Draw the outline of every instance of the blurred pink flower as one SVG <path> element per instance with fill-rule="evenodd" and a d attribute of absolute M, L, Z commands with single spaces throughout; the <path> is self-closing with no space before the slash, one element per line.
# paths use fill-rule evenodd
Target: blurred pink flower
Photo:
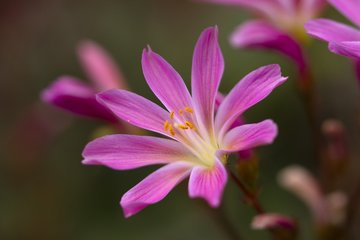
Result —
<path fill-rule="evenodd" d="M 230 41 L 233 46 L 239 48 L 263 48 L 276 50 L 289 57 L 297 63 L 299 69 L 302 73 L 307 66 L 299 41 L 303 41 L 305 33 L 303 26 L 306 22 L 317 15 L 321 10 L 327 0 L 239 0 L 194 0 L 200 2 L 206 2 L 234 6 L 245 8 L 255 13 L 259 16 L 257 20 L 248 21 L 238 27 L 231 36 Z"/>
<path fill-rule="evenodd" d="M 284 215 L 279 214 L 275 213 L 265 213 L 267 214 L 262 214 L 255 216 L 253 220 L 251 225 L 253 229 L 263 230 L 264 229 L 269 229 L 282 228 L 290 230 L 292 230 L 296 228 L 296 222 L 292 219 Z"/>
<path fill-rule="evenodd" d="M 190 175 L 189 186 L 189 194 L 191 198 L 199 197 L 203 198 L 213 207 L 219 206 L 224 188 L 227 181 L 227 173 L 224 166 L 227 160 L 227 154 L 271 143 L 277 134 L 277 127 L 270 119 L 256 124 L 247 124 L 232 128 L 233 124 L 244 111 L 263 99 L 288 78 L 282 77 L 279 65 L 271 65 L 260 68 L 252 72 L 239 82 L 223 100 L 215 113 L 215 100 L 224 69 L 224 62 L 221 50 L 218 43 L 218 32 L 217 27 L 212 27 L 203 31 L 194 50 L 192 70 L 192 97 L 181 77 L 172 66 L 161 57 L 150 49 L 143 51 L 142 60 L 143 73 L 148 84 L 154 93 L 163 104 L 167 110 L 136 94 L 123 90 L 110 90 L 97 95 L 97 99 L 111 110 L 120 118 L 138 127 L 165 135 L 170 139 L 146 136 L 124 135 L 112 135 L 103 137 L 90 142 L 83 151 L 83 164 L 96 165 L 103 165 L 118 170 L 126 170 L 154 164 L 167 164 L 143 180 L 124 195 L 120 202 L 126 217 L 134 215 L 147 206 L 160 201 L 180 182 Z"/>
<path fill-rule="evenodd" d="M 329 50 L 334 53 L 356 60 L 357 74 L 360 81 L 360 64 L 358 63 L 360 60 L 360 30 L 352 27 L 332 20 L 326 19 L 317 19 L 308 22 L 305 26 L 307 33 L 314 37 L 320 39 L 329 43 Z M 360 0 L 329 0 L 330 4 L 331 4 L 339 11 L 357 26 L 360 27 Z"/>
<path fill-rule="evenodd" d="M 334 192 L 326 195 L 322 191 L 318 182 L 312 175 L 312 174 L 302 167 L 295 165 L 287 167 L 280 172 L 279 177 L 279 182 L 283 187 L 292 192 L 300 198 L 311 210 L 314 219 L 317 224 L 321 226 L 329 224 L 339 224 L 343 223 L 345 214 L 345 209 L 347 202 L 347 198 L 345 194 L 341 192 Z"/>
<path fill-rule="evenodd" d="M 87 84 L 71 76 L 61 76 L 53 83 L 42 92 L 41 96 L 43 101 L 77 115 L 88 117 L 96 118 L 111 122 L 118 122 L 117 118 L 106 108 L 97 102 L 95 98 L 95 94 L 101 91 L 116 88 L 126 88 L 126 84 L 121 72 L 113 61 L 103 49 L 95 43 L 91 41 L 83 41 L 78 48 L 78 54 L 80 62 L 89 78 L 92 80 L 92 84 Z"/>

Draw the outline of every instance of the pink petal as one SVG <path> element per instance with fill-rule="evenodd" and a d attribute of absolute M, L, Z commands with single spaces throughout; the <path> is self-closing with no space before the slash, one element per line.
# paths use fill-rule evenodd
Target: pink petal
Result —
<path fill-rule="evenodd" d="M 356 41 L 356 40 L 360 41 L 360 31 L 354 28 L 347 25 L 330 20 L 326 19 L 318 19 L 307 22 L 305 25 L 305 28 L 308 34 L 312 36 L 328 42 Z"/>
<path fill-rule="evenodd" d="M 349 19 L 359 26 L 360 26 L 360 14 L 359 16 L 360 10 L 360 0 L 329 0 L 330 3 L 336 8 L 344 15 Z"/>
<path fill-rule="evenodd" d="M 235 128 L 229 131 L 225 136 L 223 140 L 221 149 L 226 151 L 233 152 L 244 150 L 246 150 L 263 145 L 272 143 L 277 135 L 277 125 L 271 120 L 266 120 L 256 124 L 246 124 Z"/>
<path fill-rule="evenodd" d="M 129 217 L 137 213 L 149 205 L 156 203 L 160 201 L 179 183 L 185 178 L 189 175 L 191 168 L 188 164 L 178 162 L 169 164 L 159 169 L 147 177 L 126 193 L 123 196 L 119 204 L 123 207 L 125 217 Z"/>
<path fill-rule="evenodd" d="M 94 42 L 89 40 L 87 41 L 81 42 L 78 48 L 78 54 L 80 61 L 88 76 L 94 82 L 96 86 L 99 91 L 111 89 L 116 88 L 126 88 L 126 83 L 122 74 L 117 66 L 112 59 L 104 49 Z"/>
<path fill-rule="evenodd" d="M 327 1 L 325 0 L 300 0 L 298 4 L 299 4 L 298 8 L 299 8 L 301 12 L 307 16 L 308 16 L 308 19 L 315 17 L 313 16 L 315 15 L 322 10 L 322 8 L 326 5 Z"/>
<path fill-rule="evenodd" d="M 87 117 L 96 118 L 111 122 L 117 122 L 116 117 L 106 108 L 97 102 L 95 98 L 95 91 L 89 86 L 83 83 L 79 80 L 73 77 L 69 76 L 62 76 L 54 82 L 41 93 L 41 97 L 43 101 L 67 111 L 68 111 L 74 114 Z"/>
<path fill-rule="evenodd" d="M 169 135 L 164 131 L 164 123 L 168 117 L 168 113 L 163 109 L 157 105 L 150 101 L 138 95 L 125 90 L 117 90 L 109 90 L 103 93 L 97 94 L 97 100 L 102 104 L 108 108 L 118 117 L 131 124 L 141 128 L 160 133 L 165 135 Z"/>
<path fill-rule="evenodd" d="M 187 160 L 191 158 L 191 154 L 183 145 L 178 142 L 171 140 L 154 137 L 130 135 L 109 135 L 90 142 L 84 149 L 83 154 L 84 159 L 81 163 L 89 165 L 103 165 L 118 170 L 122 170 L 131 169 L 154 164 L 163 164 L 178 161 Z"/>
<path fill-rule="evenodd" d="M 142 66 L 144 75 L 147 82 L 150 87 L 154 93 L 165 106 L 168 110 L 176 112 L 181 109 L 188 107 L 192 107 L 191 97 L 184 82 L 181 77 L 172 66 L 168 63 L 159 55 L 154 52 L 149 48 L 148 50 L 144 49 L 142 56 Z"/>
<path fill-rule="evenodd" d="M 302 70 L 306 67 L 306 61 L 302 51 L 301 47 L 291 36 L 267 22 L 262 20 L 255 20 L 253 21 L 249 21 L 241 25 L 235 30 L 231 36 L 230 41 L 233 46 L 237 48 L 262 48 L 274 50 L 279 52 L 283 54 L 291 59 L 297 64 L 299 69 Z"/>
<path fill-rule="evenodd" d="M 210 27 L 203 31 L 195 47 L 193 58 L 192 71 L 192 94 L 196 111 L 196 112 L 207 129 L 213 129 L 213 120 L 215 103 L 215 99 L 218 92 L 218 89 L 224 69 L 224 61 L 218 41 L 218 31 L 217 27 Z"/>
<path fill-rule="evenodd" d="M 297 225 L 295 221 L 287 216 L 281 214 L 273 213 L 265 213 L 267 214 L 262 214 L 255 216 L 253 220 L 251 225 L 253 229 L 263 230 L 264 229 L 269 229 L 282 228 L 290 230 L 296 230 L 296 225 Z"/>
<path fill-rule="evenodd" d="M 208 202 L 210 206 L 215 207 L 219 207 L 223 193 L 227 180 L 227 174 L 226 170 L 224 166 L 217 158 L 213 168 L 209 168 L 198 166 L 199 167 L 194 167 L 191 173 L 189 181 L 189 197 L 194 198 L 200 197 L 204 199 Z"/>
<path fill-rule="evenodd" d="M 269 65 L 260 68 L 252 72 L 243 78 L 232 90 L 225 98 L 223 102 L 220 106 L 215 119 L 215 130 L 219 133 L 220 138 L 225 133 L 242 113 L 266 97 L 278 86 L 284 82 L 287 78 L 281 76 L 280 65 Z"/>
<path fill-rule="evenodd" d="M 360 59 L 360 41 L 347 41 L 345 42 L 331 42 L 329 45 L 329 49 L 330 51 L 340 55 L 356 59 Z"/>

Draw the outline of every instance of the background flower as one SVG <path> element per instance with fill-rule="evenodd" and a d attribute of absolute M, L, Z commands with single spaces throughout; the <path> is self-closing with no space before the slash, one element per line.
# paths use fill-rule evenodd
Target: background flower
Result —
<path fill-rule="evenodd" d="M 81 64 L 90 80 L 92 80 L 92 84 L 87 84 L 71 76 L 62 76 L 60 77 L 42 92 L 41 97 L 43 101 L 77 115 L 88 117 L 97 118 L 115 124 L 117 121 L 115 117 L 111 112 L 96 101 L 95 96 L 96 93 L 104 90 L 119 88 L 126 88 L 126 84 L 121 72 L 113 61 L 103 49 L 95 43 L 91 41 L 85 41 L 80 43 L 77 52 Z"/>
<path fill-rule="evenodd" d="M 307 63 L 301 48 L 301 43 L 306 40 L 303 26 L 309 19 L 313 18 L 318 14 L 325 4 L 326 0 L 279 0 L 261 0 L 257 1 L 247 0 L 195 0 L 201 2 L 207 2 L 238 7 L 247 9 L 259 16 L 257 20 L 253 20 L 247 21 L 236 28 L 230 38 L 230 43 L 237 48 L 263 48 L 275 50 L 287 56 L 297 64 L 300 71 L 305 71 Z"/>
<path fill-rule="evenodd" d="M 360 53 L 360 30 L 350 26 L 328 19 L 317 19 L 308 22 L 305 26 L 308 33 L 309 34 L 314 37 L 320 39 L 329 43 L 328 47 L 331 52 L 353 59 L 355 61 L 355 65 L 357 69 L 356 72 L 359 77 L 359 70 Z M 356 25 L 360 28 L 360 17 L 358 13 L 360 12 L 360 1 L 356 0 L 340 1 L 342 0 L 330 0 L 329 2 L 340 12 Z"/>

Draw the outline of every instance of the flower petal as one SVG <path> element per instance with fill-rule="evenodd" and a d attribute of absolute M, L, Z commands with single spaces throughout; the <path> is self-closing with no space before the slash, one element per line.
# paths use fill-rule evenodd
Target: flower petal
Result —
<path fill-rule="evenodd" d="M 154 52 L 149 48 L 148 50 L 144 49 L 142 56 L 142 67 L 145 79 L 153 92 L 164 105 L 170 112 L 172 111 L 176 112 L 181 109 L 188 107 L 192 107 L 191 98 L 188 90 L 182 78 L 171 65 L 167 62 L 159 55 Z"/>
<path fill-rule="evenodd" d="M 221 79 L 224 69 L 224 61 L 218 41 L 218 31 L 217 27 L 210 27 L 203 31 L 195 47 L 193 58 L 192 71 L 192 94 L 194 103 L 195 111 L 207 129 L 213 129 L 213 121 L 215 101 Z"/>
<path fill-rule="evenodd" d="M 83 152 L 84 159 L 81 163 L 88 165 L 104 165 L 113 169 L 120 170 L 132 169 L 144 166 L 156 164 L 163 164 L 177 161 L 181 161 L 190 159 L 192 155 L 182 144 L 173 140 L 147 136 L 125 135 L 119 134 L 117 135 L 110 135 L 99 138 L 87 144 Z"/>
<path fill-rule="evenodd" d="M 333 42 L 329 43 L 329 50 L 334 53 L 344 56 L 356 59 L 360 59 L 360 41 L 347 41 L 345 42 Z"/>
<path fill-rule="evenodd" d="M 284 82 L 287 78 L 281 76 L 280 65 L 269 65 L 260 68 L 252 72 L 243 78 L 232 90 L 225 98 L 220 106 L 215 119 L 215 128 L 219 136 L 222 137 L 223 135 L 243 112 L 260 101 L 266 97 L 278 86 Z"/>
<path fill-rule="evenodd" d="M 160 201 L 179 183 L 185 178 L 189 175 L 191 168 L 188 164 L 178 162 L 169 164 L 159 169 L 151 174 L 127 192 L 123 196 L 119 204 L 123 207 L 125 217 L 129 217 L 137 213 L 149 205 L 156 203 Z"/>
<path fill-rule="evenodd" d="M 300 0 L 298 5 L 297 7 L 306 18 L 306 19 L 310 19 L 314 17 L 317 13 L 321 11 L 323 7 L 327 4 L 327 1 L 325 0 Z"/>
<path fill-rule="evenodd" d="M 292 230 L 292 231 L 296 229 L 297 225 L 294 219 L 284 215 L 276 213 L 263 213 L 265 214 L 260 214 L 255 216 L 252 221 L 251 225 L 253 229 L 261 230 L 266 229 L 274 229 L 281 228 L 285 229 Z"/>
<path fill-rule="evenodd" d="M 97 44 L 95 42 L 87 40 L 88 41 L 81 42 L 78 48 L 78 55 L 81 63 L 84 69 L 88 76 L 95 84 L 99 91 L 101 91 L 116 88 L 126 88 L 126 83 L 122 74 L 117 66 L 114 62 L 112 58 L 106 53 L 106 51 Z"/>
<path fill-rule="evenodd" d="M 227 180 L 227 174 L 226 170 L 224 166 L 220 160 L 216 159 L 216 161 L 212 169 L 207 168 L 198 166 L 199 167 L 194 167 L 191 173 L 189 181 L 189 197 L 194 198 L 200 197 L 204 199 L 208 202 L 210 206 L 214 207 L 218 207 L 220 204 L 224 188 L 226 184 Z"/>
<path fill-rule="evenodd" d="M 96 118 L 111 122 L 117 122 L 116 117 L 106 108 L 97 102 L 95 98 L 95 91 L 89 86 L 83 83 L 79 80 L 73 77 L 69 76 L 62 76 L 54 82 L 41 93 L 41 97 L 43 101 L 67 111 L 77 115 L 88 117 Z"/>
<path fill-rule="evenodd" d="M 354 41 L 360 41 L 360 31 L 354 28 L 347 25 L 330 20 L 326 19 L 317 19 L 309 21 L 305 24 L 305 28 L 308 34 L 316 38 L 329 42 Z"/>
<path fill-rule="evenodd" d="M 253 21 L 249 21 L 244 24 L 240 25 L 233 33 L 230 38 L 230 41 L 233 46 L 237 48 L 262 48 L 274 50 L 279 52 L 283 54 L 291 59 L 297 64 L 299 69 L 302 70 L 306 67 L 306 61 L 301 47 L 291 36 L 277 28 L 265 21 L 259 20 L 255 20 Z"/>
<path fill-rule="evenodd" d="M 141 128 L 160 133 L 169 136 L 164 130 L 164 123 L 168 117 L 168 113 L 163 109 L 154 103 L 138 95 L 125 90 L 117 90 L 113 89 L 99 94 L 97 94 L 97 100 L 102 104 L 108 108 L 118 117 L 131 124 Z"/>
<path fill-rule="evenodd" d="M 256 124 L 246 124 L 235 128 L 229 131 L 225 136 L 223 140 L 221 145 L 222 145 L 221 149 L 225 151 L 231 152 L 235 152 L 243 150 L 247 150 L 256 147 L 267 144 L 271 144 L 277 135 L 277 125 L 271 120 L 266 120 Z"/>
<path fill-rule="evenodd" d="M 344 15 L 349 19 L 359 26 L 360 26 L 360 14 L 359 16 L 360 10 L 360 0 L 329 0 L 330 4 L 331 4 L 336 8 Z"/>

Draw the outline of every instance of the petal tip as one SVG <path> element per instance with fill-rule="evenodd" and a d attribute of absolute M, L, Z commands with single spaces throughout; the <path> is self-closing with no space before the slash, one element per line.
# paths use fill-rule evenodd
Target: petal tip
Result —
<path fill-rule="evenodd" d="M 89 159 L 83 159 L 81 162 L 81 164 L 86 165 L 99 165 L 99 163 L 97 161 Z"/>

